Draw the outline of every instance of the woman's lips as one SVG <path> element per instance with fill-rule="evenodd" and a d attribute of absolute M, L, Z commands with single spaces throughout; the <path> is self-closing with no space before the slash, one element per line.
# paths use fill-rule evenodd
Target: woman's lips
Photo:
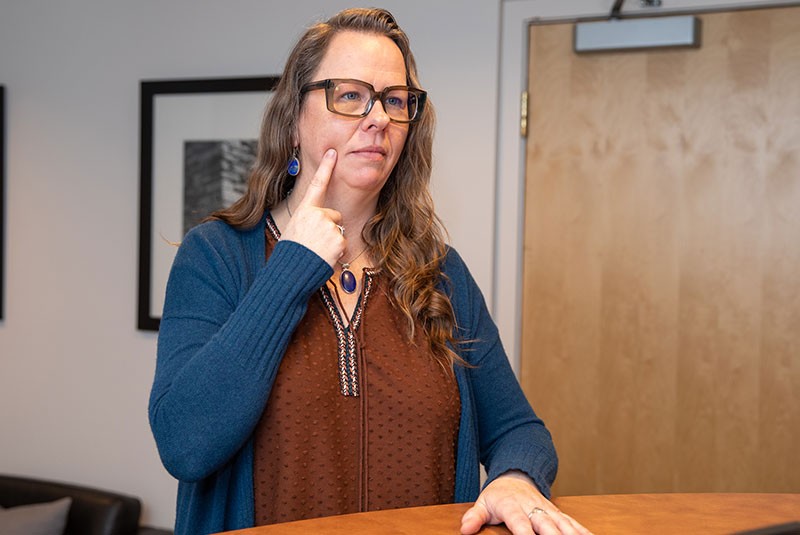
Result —
<path fill-rule="evenodd" d="M 382 160 L 386 155 L 386 150 L 381 147 L 375 146 L 368 146 L 370 147 L 365 147 L 352 151 L 352 154 L 361 157 L 374 160 Z"/>

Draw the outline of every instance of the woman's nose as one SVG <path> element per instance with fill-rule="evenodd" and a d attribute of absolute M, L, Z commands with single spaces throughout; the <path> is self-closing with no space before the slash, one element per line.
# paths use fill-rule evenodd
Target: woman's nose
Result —
<path fill-rule="evenodd" d="M 367 129 L 374 125 L 381 130 L 386 127 L 391 120 L 386 112 L 382 102 L 376 98 L 370 111 L 364 119 L 363 123 Z"/>

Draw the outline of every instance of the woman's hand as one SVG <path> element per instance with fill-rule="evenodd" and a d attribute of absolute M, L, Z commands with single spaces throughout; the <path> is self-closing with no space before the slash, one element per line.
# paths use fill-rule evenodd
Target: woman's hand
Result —
<path fill-rule="evenodd" d="M 478 532 L 484 524 L 496 524 L 505 523 L 506 527 L 515 535 L 592 535 L 589 531 L 572 518 L 563 513 L 542 495 L 528 476 L 522 472 L 510 471 L 495 479 L 482 491 L 474 505 L 462 517 L 461 534 L 470 535 Z"/>
<path fill-rule="evenodd" d="M 296 209 L 292 211 L 290 220 L 282 232 L 281 239 L 289 240 L 302 244 L 325 260 L 333 268 L 345 250 L 346 241 L 340 226 L 341 214 L 336 210 L 324 208 L 326 192 L 337 158 L 335 149 L 329 149 L 321 160 L 320 165 L 309 183 L 304 195 Z"/>

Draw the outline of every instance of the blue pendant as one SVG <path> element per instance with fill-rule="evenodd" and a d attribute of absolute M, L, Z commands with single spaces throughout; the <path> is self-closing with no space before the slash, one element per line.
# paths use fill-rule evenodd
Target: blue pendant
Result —
<path fill-rule="evenodd" d="M 287 171 L 290 176 L 294 177 L 298 175 L 300 171 L 300 161 L 295 155 L 289 162 Z"/>
<path fill-rule="evenodd" d="M 352 271 L 348 269 L 344 268 L 341 273 L 340 278 L 341 287 L 346 293 L 350 294 L 354 293 L 357 287 L 357 283 L 356 278 Z"/>

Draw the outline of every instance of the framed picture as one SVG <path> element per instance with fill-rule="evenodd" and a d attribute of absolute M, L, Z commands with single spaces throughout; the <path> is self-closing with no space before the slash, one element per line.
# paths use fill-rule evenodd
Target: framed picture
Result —
<path fill-rule="evenodd" d="M 277 76 L 259 77 L 158 81 L 141 81 L 139 266 L 137 327 L 142 330 L 158 330 L 168 275 L 179 243 L 187 231 L 213 211 L 232 204 L 244 191 L 248 174 L 255 158 L 258 134 L 264 110 L 279 80 Z"/>
<path fill-rule="evenodd" d="M 4 319 L 4 284 L 5 280 L 4 273 L 4 253 L 5 247 L 4 242 L 5 230 L 4 226 L 5 218 L 5 124 L 5 93 L 4 86 L 0 85 L 0 320 Z"/>

